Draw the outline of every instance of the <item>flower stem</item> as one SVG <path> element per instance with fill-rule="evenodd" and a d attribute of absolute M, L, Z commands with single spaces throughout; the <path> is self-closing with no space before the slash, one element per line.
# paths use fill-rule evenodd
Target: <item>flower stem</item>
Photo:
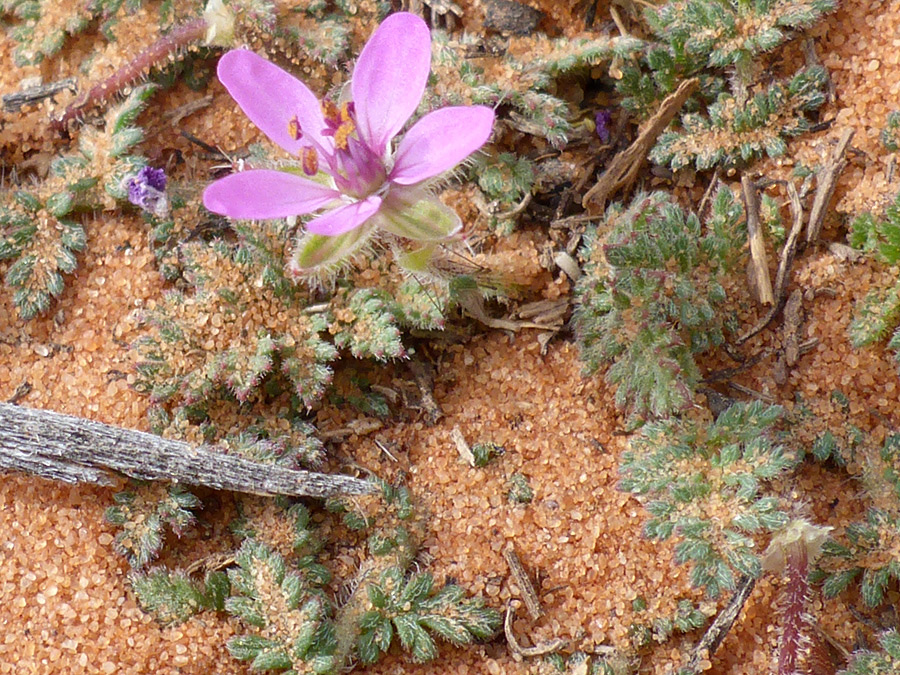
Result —
<path fill-rule="evenodd" d="M 791 522 L 773 538 L 763 558 L 763 569 L 781 575 L 785 578 L 784 590 L 777 608 L 780 616 L 780 633 L 777 675 L 831 675 L 835 670 L 822 641 L 816 633 L 815 619 L 809 612 L 811 593 L 809 582 L 809 564 L 817 559 L 830 528 L 815 526 L 802 519 L 798 519 Z"/>
<path fill-rule="evenodd" d="M 148 47 L 111 75 L 91 88 L 68 105 L 61 116 L 52 120 L 50 128 L 62 134 L 67 134 L 69 123 L 76 119 L 80 119 L 86 109 L 106 102 L 113 96 L 148 73 L 153 67 L 161 65 L 168 59 L 172 58 L 177 52 L 204 37 L 209 24 L 206 18 L 200 17 L 175 28 Z"/>
<path fill-rule="evenodd" d="M 805 546 L 794 541 L 787 548 L 785 576 L 787 581 L 782 598 L 782 630 L 779 651 L 778 675 L 794 675 L 811 644 L 809 633 L 812 628 L 807 610 L 807 606 L 810 596 L 807 578 L 808 572 L 808 558 Z"/>

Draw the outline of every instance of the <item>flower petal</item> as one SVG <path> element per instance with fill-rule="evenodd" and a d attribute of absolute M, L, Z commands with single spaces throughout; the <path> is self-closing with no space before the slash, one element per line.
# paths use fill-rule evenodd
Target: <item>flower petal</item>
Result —
<path fill-rule="evenodd" d="M 382 202 L 381 198 L 373 195 L 364 200 L 341 206 L 314 219 L 305 225 L 307 231 L 316 234 L 330 236 L 337 236 L 357 228 L 374 215 L 379 209 Z"/>
<path fill-rule="evenodd" d="M 395 163 L 390 175 L 390 181 L 403 185 L 411 185 L 436 176 L 452 168 L 482 146 L 490 136 L 494 120 L 493 109 L 483 106 L 456 106 L 438 109 L 424 116 L 405 134 L 398 147 L 395 157 Z"/>
<path fill-rule="evenodd" d="M 216 181 L 207 187 L 203 195 L 204 206 L 210 211 L 238 219 L 270 219 L 310 213 L 340 197 L 340 192 L 305 178 L 281 171 L 258 169 L 232 174 Z"/>
<path fill-rule="evenodd" d="M 422 19 L 411 13 L 396 13 L 385 19 L 372 35 L 363 49 L 355 66 L 351 82 L 351 92 L 355 107 L 358 132 L 362 140 L 380 157 L 389 143 L 416 109 L 424 92 L 430 68 L 431 52 L 431 38 L 429 29 Z"/>
<path fill-rule="evenodd" d="M 321 135 L 325 124 L 318 98 L 300 81 L 282 69 L 249 50 L 231 50 L 219 59 L 217 71 L 219 79 L 250 120 L 275 143 L 289 152 L 296 155 L 302 147 L 313 145 L 330 150 L 334 141 Z M 289 132 L 289 124 L 295 116 L 303 136 L 298 140 Z"/>
<path fill-rule="evenodd" d="M 377 217 L 378 224 L 381 228 L 398 236 L 415 241 L 441 241 L 457 233 L 462 227 L 461 220 L 456 212 L 439 201 L 436 197 L 421 189 L 398 188 L 390 191 L 386 197 Z"/>
<path fill-rule="evenodd" d="M 350 256 L 368 241 L 375 228 L 367 223 L 362 226 L 338 236 L 328 236 L 306 232 L 301 235 L 297 240 L 292 258 L 289 265 L 289 273 L 294 277 L 300 277 L 317 269 L 338 263 Z"/>

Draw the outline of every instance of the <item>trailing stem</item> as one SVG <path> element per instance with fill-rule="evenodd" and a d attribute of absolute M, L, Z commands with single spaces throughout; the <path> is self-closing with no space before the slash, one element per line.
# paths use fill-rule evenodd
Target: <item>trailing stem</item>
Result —
<path fill-rule="evenodd" d="M 768 571 L 782 574 L 786 582 L 778 608 L 781 626 L 777 675 L 794 675 L 812 673 L 825 675 L 834 672 L 834 667 L 831 663 L 815 630 L 815 619 L 809 612 L 811 593 L 809 582 L 809 564 L 817 558 L 830 528 L 814 526 L 804 520 L 793 521 L 774 537 L 764 557 L 763 566 Z"/>
<path fill-rule="evenodd" d="M 148 47 L 111 75 L 78 97 L 66 107 L 61 116 L 52 120 L 50 128 L 62 134 L 67 134 L 70 121 L 81 118 L 85 110 L 104 103 L 121 91 L 147 74 L 152 68 L 160 66 L 184 49 L 206 36 L 209 24 L 206 18 L 201 17 L 175 28 Z"/>

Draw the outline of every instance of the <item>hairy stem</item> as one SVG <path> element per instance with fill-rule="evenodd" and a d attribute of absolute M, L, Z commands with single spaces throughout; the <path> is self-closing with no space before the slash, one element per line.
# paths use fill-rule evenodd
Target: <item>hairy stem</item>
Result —
<path fill-rule="evenodd" d="M 60 133 L 67 134 L 69 123 L 80 118 L 86 109 L 102 104 L 150 71 L 153 67 L 160 66 L 184 48 L 201 39 L 205 34 L 209 24 L 205 18 L 201 17 L 175 28 L 148 47 L 111 75 L 85 92 L 68 105 L 60 117 L 52 120 L 51 128 Z"/>

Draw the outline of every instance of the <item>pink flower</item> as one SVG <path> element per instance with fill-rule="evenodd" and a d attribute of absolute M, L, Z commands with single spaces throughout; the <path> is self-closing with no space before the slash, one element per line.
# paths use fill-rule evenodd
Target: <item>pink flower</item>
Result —
<path fill-rule="evenodd" d="M 274 142 L 298 158 L 303 171 L 254 169 L 232 174 L 209 185 L 202 196 L 208 210 L 238 219 L 268 219 L 320 213 L 306 224 L 306 234 L 299 240 L 292 265 L 297 272 L 340 260 L 378 229 L 409 240 L 432 243 L 450 237 L 461 228 L 460 218 L 427 190 L 430 181 L 454 167 L 487 141 L 495 118 L 492 109 L 482 106 L 457 106 L 438 109 L 419 119 L 393 148 L 392 141 L 416 109 L 425 90 L 431 61 L 430 32 L 423 20 L 413 14 L 399 13 L 389 16 L 372 35 L 357 60 L 350 85 L 350 101 L 319 100 L 302 82 L 249 50 L 233 50 L 219 59 L 218 77 L 247 116 Z"/>

